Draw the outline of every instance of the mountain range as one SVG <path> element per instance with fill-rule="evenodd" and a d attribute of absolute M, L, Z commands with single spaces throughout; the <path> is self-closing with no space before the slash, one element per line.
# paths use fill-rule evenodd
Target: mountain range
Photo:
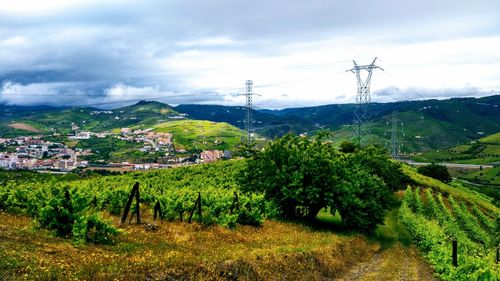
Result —
<path fill-rule="evenodd" d="M 390 123 L 393 112 L 397 112 L 397 126 L 396 135 L 403 151 L 410 152 L 452 147 L 462 143 L 466 143 L 500 131 L 500 95 L 479 98 L 455 98 L 444 100 L 426 100 L 386 103 L 372 103 L 369 110 L 372 122 L 373 142 L 384 144 L 391 140 Z M 52 132 L 69 133 L 73 124 L 84 130 L 101 131 L 141 125 L 153 125 L 181 118 L 219 122 L 225 122 L 240 128 L 244 128 L 245 108 L 240 106 L 185 104 L 173 107 L 163 103 L 152 101 L 141 101 L 133 105 L 109 110 L 85 107 L 50 107 L 44 106 L 28 107 L 5 105 L 0 105 L 0 136 L 12 136 L 32 133 L 12 124 L 26 124 L 39 133 L 48 133 Z M 334 141 L 353 140 L 352 122 L 355 104 L 332 104 L 320 106 L 275 110 L 261 109 L 253 111 L 253 126 L 257 134 L 270 138 L 279 137 L 289 132 L 313 134 L 325 129 L 332 131 Z"/>

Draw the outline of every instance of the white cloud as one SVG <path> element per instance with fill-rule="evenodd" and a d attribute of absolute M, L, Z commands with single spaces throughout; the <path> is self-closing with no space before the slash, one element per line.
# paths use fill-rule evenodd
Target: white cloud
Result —
<path fill-rule="evenodd" d="M 17 47 L 21 46 L 26 45 L 28 40 L 25 37 L 17 35 L 17 36 L 10 37 L 2 40 L 0 40 L 0 47 Z"/>
<path fill-rule="evenodd" d="M 0 13 L 5 13 L 19 15 L 29 15 L 35 13 L 39 14 L 42 13 L 50 13 L 61 12 L 70 9 L 74 9 L 93 3 L 93 4 L 98 3 L 101 1 L 91 0 L 45 0 L 41 1 L 35 0 L 0 0 Z"/>
<path fill-rule="evenodd" d="M 184 47 L 208 47 L 223 46 L 227 46 L 236 44 L 237 43 L 233 40 L 227 37 L 215 37 L 211 38 L 202 38 L 197 40 L 183 41 L 177 43 L 177 45 Z"/>
<path fill-rule="evenodd" d="M 138 99 L 165 98 L 165 92 L 160 91 L 159 87 L 136 87 L 130 86 L 120 83 L 104 91 L 103 99 L 107 102 L 111 102 L 118 101 L 126 99 L 134 98 Z"/>

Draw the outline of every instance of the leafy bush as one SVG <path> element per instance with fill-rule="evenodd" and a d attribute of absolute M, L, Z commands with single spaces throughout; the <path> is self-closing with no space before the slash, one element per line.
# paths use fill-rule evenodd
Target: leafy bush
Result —
<path fill-rule="evenodd" d="M 358 169 L 349 172 L 349 180 L 344 182 L 335 192 L 334 203 L 330 205 L 333 215 L 336 207 L 342 218 L 343 223 L 349 228 L 369 233 L 373 231 L 378 224 L 383 224 L 385 216 L 385 211 L 390 207 L 393 202 L 393 193 L 384 184 L 382 180 Z"/>
<path fill-rule="evenodd" d="M 308 138 L 303 138 L 289 134 L 282 138 L 268 144 L 263 151 L 258 152 L 250 159 L 246 161 L 246 166 L 239 178 L 239 183 L 244 191 L 253 192 L 264 192 L 267 199 L 271 200 L 276 203 L 283 217 L 289 218 L 306 217 L 314 219 L 319 210 L 333 200 L 333 187 L 340 184 L 343 171 L 339 152 L 330 143 L 323 143 L 320 139 L 312 140 Z"/>
<path fill-rule="evenodd" d="M 50 195 L 45 204 L 40 207 L 38 212 L 37 219 L 40 222 L 41 226 L 56 231 L 57 235 L 62 236 L 68 235 L 72 232 L 72 228 L 74 221 L 73 209 L 68 188 L 62 188 L 57 186 L 50 189 Z"/>
<path fill-rule="evenodd" d="M 78 217 L 75 222 L 72 229 L 73 238 L 77 243 L 81 243 L 90 242 L 100 244 L 110 244 L 114 243 L 114 239 L 119 233 L 117 229 L 110 222 L 106 222 L 99 213 L 91 213 L 93 214 L 83 215 Z"/>
<path fill-rule="evenodd" d="M 446 166 L 432 163 L 434 164 L 432 164 L 427 165 L 418 167 L 417 171 L 421 174 L 424 175 L 428 176 L 446 183 L 450 182 L 452 180 L 451 176 L 446 167 Z"/>
<path fill-rule="evenodd" d="M 250 210 L 246 208 L 244 208 L 238 212 L 236 223 L 244 225 L 257 226 L 261 226 L 263 222 L 263 217 L 259 212 L 258 210 Z"/>
<path fill-rule="evenodd" d="M 421 214 L 425 213 L 424 212 L 424 206 L 420 196 L 420 188 L 416 188 L 414 191 L 414 196 L 415 212 Z"/>
<path fill-rule="evenodd" d="M 358 165 L 362 167 L 365 171 L 382 179 L 384 183 L 390 190 L 395 191 L 402 190 L 408 185 L 414 183 L 412 179 L 401 171 L 401 164 L 391 160 L 387 152 L 384 148 L 377 146 L 369 146 L 362 149 L 357 149 L 355 153 L 349 154 L 349 166 Z"/>
<path fill-rule="evenodd" d="M 354 143 L 346 141 L 343 141 L 339 146 L 339 150 L 344 153 L 352 153 L 361 148 L 360 147 L 360 146 Z"/>

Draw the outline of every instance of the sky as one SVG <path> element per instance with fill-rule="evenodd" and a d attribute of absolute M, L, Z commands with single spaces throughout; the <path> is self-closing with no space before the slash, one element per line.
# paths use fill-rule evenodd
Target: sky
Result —
<path fill-rule="evenodd" d="M 374 102 L 389 102 L 415 99 L 488 96 L 500 93 L 500 1 L 428 0 L 411 1 L 389 0 L 343 1 L 293 0 L 239 1 L 145 0 L 141 1 L 69 0 L 0 0 L 0 103 L 16 105 L 37 105 L 68 106 L 83 105 L 111 108 L 133 103 L 139 100 L 157 100 L 171 104 L 192 103 L 234 105 L 244 105 L 243 91 L 246 80 L 253 80 L 255 93 L 254 102 L 258 108 L 283 108 L 354 102 L 357 89 L 355 73 L 345 71 L 353 68 L 353 60 L 362 65 L 369 64 L 377 57 L 376 64 L 383 69 L 374 69 L 371 84 L 371 95 Z"/>

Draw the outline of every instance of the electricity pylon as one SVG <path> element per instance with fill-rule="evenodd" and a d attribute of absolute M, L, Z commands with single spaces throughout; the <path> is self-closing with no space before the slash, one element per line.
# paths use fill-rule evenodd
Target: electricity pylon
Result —
<path fill-rule="evenodd" d="M 383 70 L 383 69 L 375 64 L 377 57 L 375 57 L 371 64 L 367 65 L 358 65 L 353 59 L 354 67 L 348 70 L 356 74 L 357 81 L 357 85 L 356 106 L 354 114 L 354 126 L 353 126 L 358 144 L 361 144 L 361 140 L 366 136 L 370 134 L 371 130 L 369 123 L 370 119 L 369 110 L 369 104 L 371 103 L 370 88 L 371 79 L 372 75 L 372 71 L 377 68 Z M 361 76 L 361 71 L 365 69 L 368 73 L 364 81 Z"/>
<path fill-rule="evenodd" d="M 245 129 L 247 133 L 247 144 L 249 148 L 252 142 L 252 137 L 253 123 L 252 112 L 254 108 L 253 103 L 253 96 L 256 95 L 253 91 L 253 81 L 251 80 L 246 80 L 245 85 L 245 92 L 241 95 L 245 96 L 246 100 L 246 104 L 245 106 L 246 110 L 245 123 Z"/>
<path fill-rule="evenodd" d="M 398 141 L 398 134 L 400 130 L 398 128 L 398 124 L 401 120 L 397 119 L 398 112 L 397 111 L 393 111 L 391 115 L 391 121 L 390 119 L 391 127 L 391 140 L 389 150 L 392 158 L 394 159 L 398 159 L 399 157 L 400 152 L 401 148 L 401 141 Z M 405 134 L 403 130 L 403 124 L 401 121 L 401 131 L 403 138 Z"/>

